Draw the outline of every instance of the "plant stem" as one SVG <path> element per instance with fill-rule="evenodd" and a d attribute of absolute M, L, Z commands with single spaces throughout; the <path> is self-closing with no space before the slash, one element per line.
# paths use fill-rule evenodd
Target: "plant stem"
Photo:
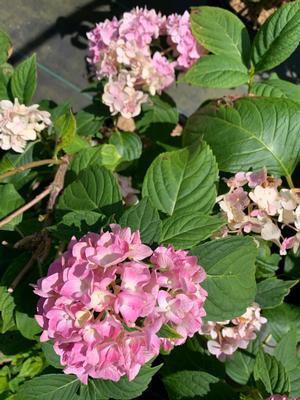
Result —
<path fill-rule="evenodd" d="M 15 167 L 15 168 L 2 174 L 0 174 L 0 181 L 6 178 L 14 175 L 17 173 L 22 172 L 26 170 L 31 168 L 35 168 L 40 166 L 52 164 L 60 164 L 64 161 L 57 159 L 46 159 L 44 160 L 40 160 L 27 163 L 20 166 Z"/>
<path fill-rule="evenodd" d="M 291 189 L 295 188 L 294 187 L 294 186 L 291 175 L 287 175 L 286 178 L 288 184 Z"/>
<path fill-rule="evenodd" d="M 44 224 L 44 228 L 52 223 L 53 211 L 57 198 L 64 186 L 64 181 L 67 170 L 72 157 L 71 155 L 66 155 L 61 159 L 61 163 L 56 172 L 55 177 L 51 185 L 38 196 L 26 205 L 26 209 L 31 207 L 44 197 L 50 194 L 47 206 L 47 215 Z M 49 255 L 51 248 L 51 239 L 47 231 L 44 229 L 37 234 L 36 240 L 38 244 L 36 246 L 32 256 L 28 262 L 15 278 L 9 287 L 8 292 L 12 293 L 16 287 L 33 266 L 37 263 L 40 269 L 43 263 Z M 32 235 L 22 239 L 23 244 L 28 240 L 32 242 L 33 235 Z M 15 214 L 22 209 L 16 210 L 16 212 L 5 218 L 5 220 L 0 221 L 0 226 L 7 219 Z M 22 211 L 25 211 L 24 206 Z"/>
<path fill-rule="evenodd" d="M 16 210 L 5 218 L 0 221 L 0 227 L 1 227 L 12 221 L 12 220 L 26 211 L 42 200 L 44 198 L 50 194 L 52 189 L 51 185 L 47 188 L 28 203 Z"/>

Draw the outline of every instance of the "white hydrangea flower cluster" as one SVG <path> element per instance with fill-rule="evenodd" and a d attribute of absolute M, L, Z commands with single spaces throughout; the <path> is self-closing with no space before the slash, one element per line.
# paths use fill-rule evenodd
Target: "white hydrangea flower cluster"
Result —
<path fill-rule="evenodd" d="M 14 103 L 8 100 L 4 100 L 0 101 L 0 148 L 3 150 L 8 150 L 12 149 L 16 152 L 20 153 L 24 152 L 27 142 L 30 141 L 35 140 L 38 132 L 40 132 L 47 127 L 51 125 L 50 112 L 38 110 L 39 106 L 38 104 L 28 106 L 19 103 L 18 99 L 15 99 Z"/>

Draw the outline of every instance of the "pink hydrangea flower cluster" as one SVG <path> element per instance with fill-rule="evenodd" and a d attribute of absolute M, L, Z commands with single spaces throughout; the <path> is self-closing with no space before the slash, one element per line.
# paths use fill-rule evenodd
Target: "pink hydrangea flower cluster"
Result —
<path fill-rule="evenodd" d="M 298 250 L 300 243 L 300 198 L 297 189 L 287 189 L 281 187 L 281 180 L 267 175 L 267 171 L 264 169 L 257 172 L 240 172 L 226 182 L 230 189 L 229 192 L 224 195 L 218 197 L 217 201 L 228 222 L 223 234 L 235 233 L 239 234 L 253 232 L 260 234 L 264 240 L 271 241 L 280 247 L 280 255 L 286 255 L 288 249 L 293 249 L 294 253 Z"/>
<path fill-rule="evenodd" d="M 78 240 L 72 239 L 66 252 L 51 264 L 47 276 L 39 280 L 34 291 L 39 297 L 37 321 L 43 329 L 41 341 L 53 340 L 55 352 L 60 356 L 61 364 L 65 366 L 64 373 L 75 374 L 83 383 L 87 383 L 89 377 L 118 381 L 122 375 L 127 375 L 130 380 L 134 379 L 143 365 L 157 355 L 161 347 L 166 350 L 183 343 L 201 329 L 202 317 L 206 314 L 203 305 L 207 294 L 200 284 L 206 276 L 196 257 L 188 256 L 186 251 L 175 251 L 172 246 L 166 247 L 160 246 L 153 252 L 151 248 L 141 243 L 140 235 L 138 231 L 132 233 L 130 228 L 122 228 L 118 225 L 110 225 L 111 232 L 90 233 Z M 166 325 L 178 333 L 178 338 L 161 338 L 159 331 Z"/>
<path fill-rule="evenodd" d="M 184 70 L 192 66 L 205 51 L 195 40 L 190 29 L 190 14 L 186 11 L 182 16 L 176 14 L 166 17 L 152 9 L 135 7 L 132 11 L 124 13 L 120 21 L 116 18 L 99 23 L 92 31 L 87 34 L 89 41 L 89 56 L 88 61 L 95 67 L 97 75 L 100 79 L 109 78 L 104 87 L 103 102 L 109 107 L 113 116 L 119 113 L 126 118 L 136 117 L 140 112 L 142 104 L 148 101 L 149 95 L 159 94 L 175 80 L 175 69 Z M 164 50 L 159 39 L 164 36 L 170 48 Z"/>
<path fill-rule="evenodd" d="M 256 338 L 256 334 L 267 321 L 266 319 L 260 315 L 260 308 L 258 304 L 254 303 L 249 307 L 248 307 L 245 313 L 239 317 L 233 319 L 220 322 L 207 322 L 203 323 L 200 333 L 209 337 L 207 344 L 209 352 L 217 357 L 220 361 L 224 361 L 227 357 L 232 355 L 238 348 L 246 349 L 250 341 Z"/>

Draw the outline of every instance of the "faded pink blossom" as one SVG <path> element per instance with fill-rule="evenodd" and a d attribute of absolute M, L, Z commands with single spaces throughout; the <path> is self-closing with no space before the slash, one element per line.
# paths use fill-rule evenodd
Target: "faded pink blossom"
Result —
<path fill-rule="evenodd" d="M 25 152 L 24 151 L 28 141 L 32 141 L 36 139 L 38 133 L 47 127 L 51 125 L 50 114 L 46 111 L 42 111 L 38 110 L 39 106 L 38 104 L 32 105 L 27 107 L 23 104 L 19 104 L 17 97 L 13 103 L 8 100 L 4 100 L 0 101 L 0 148 L 3 150 L 7 150 L 11 149 L 19 153 Z"/>
<path fill-rule="evenodd" d="M 246 349 L 250 341 L 256 339 L 256 332 L 259 332 L 263 324 L 267 322 L 266 318 L 262 317 L 260 314 L 260 307 L 254 302 L 253 305 L 247 308 L 246 312 L 242 316 L 235 318 L 230 321 L 212 322 L 205 322 L 200 330 L 200 334 L 207 335 L 209 339 L 207 344 L 209 352 L 217 357 L 220 361 L 224 361 L 227 357 L 232 355 L 238 348 Z"/>
<path fill-rule="evenodd" d="M 224 229 L 227 234 L 234 233 L 238 234 L 254 232 L 261 235 L 262 239 L 273 242 L 279 247 L 281 255 L 286 255 L 288 249 L 292 249 L 295 253 L 300 245 L 300 197 L 298 193 L 298 189 L 292 189 L 280 188 L 281 180 L 267 175 L 267 171 L 264 169 L 257 172 L 239 172 L 233 177 L 225 180 L 230 189 L 228 193 L 222 195 L 217 198 L 217 202 L 224 215 L 227 219 L 227 225 Z M 286 226 L 295 231 L 294 235 L 286 238 L 283 230 Z M 218 233 L 216 237 L 221 237 Z"/>
<path fill-rule="evenodd" d="M 161 346 L 170 349 L 175 345 L 180 345 L 189 337 L 193 336 L 202 326 L 202 317 L 206 314 L 203 307 L 207 294 L 200 284 L 205 278 L 205 272 L 199 265 L 196 257 L 188 256 L 186 251 L 176 250 L 171 246 L 167 248 L 160 246 L 154 252 L 141 242 L 139 231 L 133 232 L 129 229 L 112 224 L 109 232 L 90 233 L 78 240 L 72 239 L 66 252 L 51 264 L 47 276 L 38 281 L 34 291 L 40 298 L 38 303 L 36 320 L 43 329 L 40 341 L 53 340 L 55 352 L 59 355 L 65 373 L 76 375 L 86 385 L 89 377 L 117 381 L 126 374 L 129 380 L 135 379 L 141 367 L 159 353 Z M 173 328 L 181 338 L 175 339 L 160 338 L 159 330 L 166 324 Z"/>
<path fill-rule="evenodd" d="M 116 174 L 117 176 L 118 182 L 120 186 L 122 196 L 126 206 L 134 205 L 135 204 L 139 201 L 137 195 L 140 191 L 132 187 L 132 177 L 129 177 L 118 174 Z"/>
<path fill-rule="evenodd" d="M 246 174 L 246 178 L 248 182 L 248 186 L 251 188 L 255 188 L 256 186 L 261 185 L 266 182 L 267 178 L 267 171 L 264 167 L 263 169 L 257 172 L 247 172 Z"/>
<path fill-rule="evenodd" d="M 267 214 L 272 216 L 276 214 L 278 209 L 280 208 L 280 199 L 279 194 L 276 188 L 271 187 L 267 187 L 265 188 L 261 186 L 255 186 L 254 191 L 249 193 L 249 196 L 252 201 L 255 202 L 260 209 L 266 211 Z"/>
<path fill-rule="evenodd" d="M 287 250 L 293 248 L 295 244 L 295 237 L 288 237 L 290 238 L 285 238 L 282 242 L 280 246 L 280 255 L 285 255 L 287 254 Z"/>

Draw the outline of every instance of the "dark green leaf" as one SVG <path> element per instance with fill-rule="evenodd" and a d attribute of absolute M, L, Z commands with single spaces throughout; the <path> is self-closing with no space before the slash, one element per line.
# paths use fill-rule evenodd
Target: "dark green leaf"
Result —
<path fill-rule="evenodd" d="M 37 335 L 41 334 L 41 329 L 34 318 L 29 316 L 25 313 L 20 312 L 16 311 L 15 317 L 16 321 L 16 324 L 17 328 L 24 337 L 31 340 L 36 340 L 38 339 Z"/>
<path fill-rule="evenodd" d="M 263 71 L 273 68 L 281 63 L 290 56 L 297 47 L 300 40 L 300 1 L 296 1 L 287 4 L 281 7 L 270 17 L 268 19 L 258 32 L 254 40 L 253 47 L 252 57 L 256 72 Z"/>
<path fill-rule="evenodd" d="M 146 174 L 143 185 L 143 197 L 148 196 L 152 204 L 158 209 L 170 215 L 182 211 L 190 211 L 208 213 L 212 210 L 216 197 L 216 189 L 215 185 L 218 175 L 217 165 L 214 157 L 210 149 L 205 143 L 201 143 L 176 151 L 162 153 L 153 161 Z"/>
<path fill-rule="evenodd" d="M 277 307 L 276 308 L 264 310 L 264 315 L 268 321 L 268 326 L 270 330 L 276 341 L 278 341 L 287 334 L 290 330 L 294 329 L 298 332 L 297 338 L 300 342 L 300 307 L 284 303 Z"/>
<path fill-rule="evenodd" d="M 210 385 L 218 382 L 220 380 L 218 378 L 203 371 L 179 371 L 172 374 L 168 375 L 163 378 L 164 385 L 165 385 L 169 395 L 169 399 L 172 400 L 191 399 L 197 396 L 202 397 L 210 391 Z"/>
<path fill-rule="evenodd" d="M 291 386 L 290 395 L 300 397 L 300 359 L 297 353 L 297 331 L 293 330 L 287 333 L 280 341 L 277 346 L 274 354 L 277 359 L 282 363 L 286 370 L 288 374 L 290 381 Z"/>
<path fill-rule="evenodd" d="M 77 377 L 73 375 L 55 374 L 46 374 L 48 375 L 43 375 L 27 382 L 21 386 L 16 396 L 16 400 L 64 400 L 62 399 L 71 400 L 76 400 L 77 398 L 76 393 L 78 389 L 80 383 Z"/>
<path fill-rule="evenodd" d="M 117 166 L 121 160 L 121 156 L 118 152 L 115 146 L 111 144 L 104 144 L 92 148 L 84 149 L 74 156 L 74 158 L 71 163 L 70 169 L 75 172 L 76 175 L 82 170 L 92 165 L 103 166 L 110 170 L 114 170 Z"/>
<path fill-rule="evenodd" d="M 256 248 L 252 239 L 245 237 L 230 237 L 209 242 L 192 249 L 191 254 L 198 256 L 198 262 L 205 270 L 207 274 L 207 278 L 201 285 L 207 290 L 208 294 L 204 307 L 207 313 L 206 319 L 210 321 L 221 321 L 234 318 L 243 314 L 248 306 L 254 301 L 256 291 L 255 276 L 255 268 Z"/>
<path fill-rule="evenodd" d="M 250 57 L 250 41 L 248 33 L 242 21 L 232 13 L 224 9 L 210 6 L 203 6 L 201 7 L 193 8 L 191 15 L 191 26 L 193 34 L 199 43 L 211 52 L 217 55 L 221 55 L 230 57 L 234 57 L 238 60 L 244 61 L 245 65 L 248 66 Z"/>
<path fill-rule="evenodd" d="M 260 341 L 256 340 L 251 341 L 246 349 L 238 349 L 231 358 L 226 359 L 226 374 L 232 379 L 236 382 L 242 385 L 246 385 L 253 371 L 255 362 L 255 358 L 259 348 L 259 342 Z"/>
<path fill-rule="evenodd" d="M 18 99 L 20 103 L 29 104 L 35 92 L 37 84 L 37 75 L 36 56 L 34 53 L 32 56 L 26 59 L 21 63 L 17 65 L 12 76 L 11 81 L 11 89 L 13 97 Z"/>
<path fill-rule="evenodd" d="M 52 366 L 57 369 L 62 369 L 63 367 L 60 363 L 60 358 L 55 352 L 53 347 L 53 343 L 51 342 L 52 341 L 42 342 L 41 346 L 47 362 Z"/>
<path fill-rule="evenodd" d="M 77 134 L 81 136 L 93 136 L 98 134 L 100 128 L 103 124 L 103 120 L 88 112 L 84 111 L 79 111 L 76 115 Z"/>
<path fill-rule="evenodd" d="M 59 200 L 58 205 L 60 209 L 76 211 L 95 211 L 113 209 L 121 203 L 121 195 L 115 177 L 106 169 L 102 167 L 98 167 L 97 165 L 91 165 L 91 166 L 81 171 L 76 180 L 66 187 Z"/>
<path fill-rule="evenodd" d="M 284 297 L 288 295 L 292 287 L 296 285 L 299 282 L 295 280 L 293 281 L 284 281 L 273 277 L 264 280 L 258 283 L 257 286 L 256 302 L 263 308 L 273 308 L 279 305 L 283 302 Z"/>
<path fill-rule="evenodd" d="M 64 215 L 57 225 L 52 226 L 47 229 L 56 237 L 61 240 L 67 241 L 71 239 L 72 236 L 79 238 L 90 231 L 95 231 L 100 232 L 101 228 L 106 224 L 107 217 L 97 212 L 91 211 L 74 211 L 68 213 Z"/>
<path fill-rule="evenodd" d="M 129 207 L 124 213 L 121 217 L 119 221 L 120 225 L 124 227 L 130 227 L 134 231 L 139 230 L 141 234 L 141 238 L 143 243 L 151 244 L 159 241 L 161 230 L 161 222 L 158 211 L 152 206 L 150 200 L 147 198 L 143 198 L 137 205 Z"/>
<path fill-rule="evenodd" d="M 258 96 L 273 97 L 283 98 L 287 98 L 294 101 L 300 102 L 300 90 L 299 86 L 290 82 L 284 80 L 272 78 L 261 82 L 254 83 L 251 89 L 251 93 L 252 93 Z"/>
<path fill-rule="evenodd" d="M 10 50 L 11 50 L 12 46 L 9 36 L 3 31 L 0 31 L 0 64 L 2 64 L 6 62 L 8 58 Z"/>
<path fill-rule="evenodd" d="M 76 134 L 76 121 L 74 116 L 71 110 L 68 110 L 67 112 L 61 115 L 55 120 L 54 125 L 55 130 L 59 141 L 56 146 L 55 153 L 56 155 L 62 149 L 66 151 L 66 148 L 71 145 L 75 138 Z"/>
<path fill-rule="evenodd" d="M 23 153 L 17 154 L 9 152 L 6 152 L 0 162 L 0 174 L 11 170 L 18 166 L 28 163 L 33 161 L 32 154 L 33 156 L 33 150 L 35 143 L 33 142 L 28 145 Z M 4 182 L 14 184 L 16 188 L 21 188 L 26 181 L 24 178 L 30 173 L 30 169 L 23 172 L 17 173 L 16 175 L 6 178 Z"/>
<path fill-rule="evenodd" d="M 2 63 L 4 64 L 0 64 L 0 100 L 5 100 L 10 99 L 9 87 L 9 81 L 13 73 L 13 68 L 10 64 L 6 63 Z M 1 48 L 0 50 L 0 59 L 1 57 Z M 0 33 L 0 38 L 1 36 L 1 31 Z"/>
<path fill-rule="evenodd" d="M 176 105 L 170 97 L 164 93 L 162 96 L 155 96 L 150 98 L 150 102 L 146 103 L 143 107 L 143 112 L 140 117 L 136 121 L 136 127 L 139 132 L 144 133 L 151 135 L 155 133 L 155 131 L 159 130 L 161 137 L 166 133 L 170 133 L 174 128 L 178 122 L 179 116 Z"/>
<path fill-rule="evenodd" d="M 290 383 L 288 375 L 286 370 L 280 361 L 279 361 L 274 357 L 260 350 L 257 355 L 254 367 L 253 373 L 255 381 L 261 383 L 268 394 L 278 393 L 282 394 L 289 393 L 290 389 Z"/>
<path fill-rule="evenodd" d="M 139 158 L 142 153 L 142 144 L 141 140 L 138 135 L 134 133 L 120 132 L 116 131 L 110 136 L 109 141 L 110 144 L 114 145 L 118 152 L 121 156 L 123 161 L 132 161 Z"/>
<path fill-rule="evenodd" d="M 0 184 L 0 220 L 9 214 L 14 211 L 24 203 L 23 199 L 15 189 L 13 185 L 8 183 L 9 184 Z M 19 224 L 22 220 L 22 214 L 14 218 L 11 222 L 1 227 L 0 230 L 10 230 L 8 231 L 14 230 L 14 227 Z"/>
<path fill-rule="evenodd" d="M 249 78 L 247 68 L 238 59 L 225 55 L 209 55 L 200 58 L 180 79 L 180 82 L 188 83 L 192 85 L 210 88 L 229 88 L 239 86 L 247 82 Z"/>
<path fill-rule="evenodd" d="M 235 101 L 233 106 L 226 105 L 218 107 L 210 105 L 199 110 L 189 118 L 184 131 L 186 143 L 191 143 L 203 136 L 212 149 L 217 160 L 220 170 L 230 172 L 246 171 L 251 168 L 256 170 L 265 166 L 269 173 L 279 176 L 286 176 L 291 175 L 300 160 L 300 105 L 287 99 L 271 98 L 255 98 L 247 97 Z"/>
<path fill-rule="evenodd" d="M 258 255 L 256 261 L 256 279 L 265 279 L 274 276 L 279 267 L 278 265 L 281 259 L 281 257 L 276 253 L 271 254 L 270 248 L 267 242 L 261 240 L 259 242 Z"/>
<path fill-rule="evenodd" d="M 102 380 L 100 379 L 92 381 L 95 388 L 94 389 L 100 398 L 103 399 L 109 398 L 119 400 L 128 400 L 133 399 L 141 395 L 145 391 L 149 384 L 154 374 L 160 369 L 161 365 L 152 368 L 148 365 L 144 365 L 141 369 L 137 377 L 133 381 L 129 382 L 127 377 L 123 377 L 117 382 L 106 380 Z"/>
<path fill-rule="evenodd" d="M 8 291 L 7 287 L 1 286 L 0 287 L 0 333 L 3 333 L 2 334 L 6 332 L 13 327 L 14 327 L 15 323 L 14 316 L 15 304 L 14 300 L 12 296 Z"/>
<path fill-rule="evenodd" d="M 181 248 L 189 249 L 204 240 L 208 238 L 215 232 L 219 230 L 226 222 L 217 216 L 211 216 L 197 212 L 189 212 L 185 211 L 183 212 L 178 212 L 163 221 L 162 232 L 160 242 L 167 244 L 171 244 L 176 248 L 180 249 Z"/>

